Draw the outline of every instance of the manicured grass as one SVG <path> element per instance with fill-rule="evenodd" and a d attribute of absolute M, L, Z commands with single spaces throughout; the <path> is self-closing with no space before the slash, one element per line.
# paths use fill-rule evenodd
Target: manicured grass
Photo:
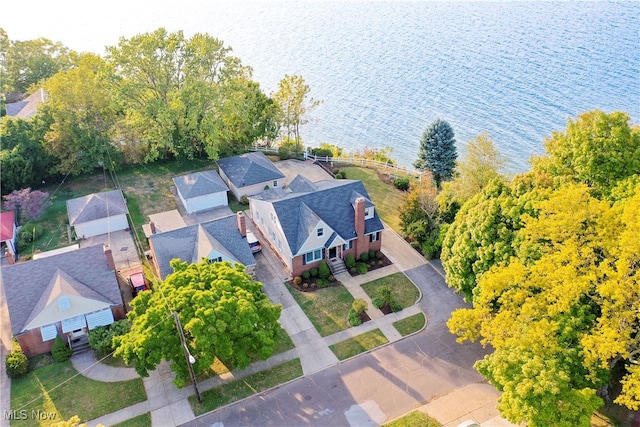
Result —
<path fill-rule="evenodd" d="M 363 181 L 366 189 L 376 206 L 377 212 L 381 219 L 397 232 L 401 234 L 400 219 L 399 214 L 404 204 L 406 194 L 393 186 L 387 184 L 380 179 L 376 171 L 371 169 L 356 167 L 347 167 L 345 168 L 340 168 L 340 172 L 346 172 L 346 179 L 354 179 Z"/>
<path fill-rule="evenodd" d="M 287 288 L 302 309 L 310 320 L 321 336 L 328 336 L 332 334 L 346 329 L 350 327 L 347 320 L 348 313 L 351 308 L 354 299 L 347 289 L 342 286 L 331 287 L 321 289 L 311 292 L 302 292 L 298 291 L 287 284 Z"/>
<path fill-rule="evenodd" d="M 190 396 L 189 400 L 195 415 L 197 416 L 223 406 L 237 401 L 294 379 L 302 376 L 303 372 L 299 359 L 295 359 L 267 370 L 256 373 L 229 383 L 224 384 L 219 387 L 201 393 L 202 400 L 202 404 L 199 404 L 195 396 Z"/>
<path fill-rule="evenodd" d="M 339 360 L 343 360 L 349 358 L 387 343 L 388 341 L 384 335 L 378 328 L 374 330 L 370 331 L 330 346 L 330 348 Z"/>
<path fill-rule="evenodd" d="M 131 368 L 131 366 L 128 366 L 121 357 L 113 357 L 113 355 L 111 355 L 104 358 L 100 358 L 100 362 L 108 366 L 115 367 L 127 368 Z"/>
<path fill-rule="evenodd" d="M 383 427 L 442 427 L 441 423 L 425 414 L 419 411 L 413 411 L 400 418 L 397 419 L 389 423 L 384 424 Z"/>
<path fill-rule="evenodd" d="M 393 325 L 395 328 L 403 337 L 415 332 L 419 331 L 426 324 L 426 319 L 423 313 L 417 313 L 417 314 L 398 321 L 393 323 Z"/>
<path fill-rule="evenodd" d="M 205 371 L 198 374 L 197 380 L 201 381 L 211 377 L 218 376 L 230 372 L 231 369 L 223 362 L 216 358 L 213 364 Z M 276 335 L 276 343 L 273 355 L 279 354 L 294 348 L 296 347 L 293 342 L 285 330 L 281 326 Z M 257 357 L 253 361 L 259 360 Z"/>
<path fill-rule="evenodd" d="M 43 422 L 33 419 L 21 421 L 20 425 L 48 425 L 54 422 L 68 419 L 77 414 L 84 421 L 97 418 L 104 415 L 143 401 L 147 399 L 142 379 L 112 383 L 106 383 L 92 380 L 78 374 L 69 361 L 49 365 L 36 369 L 25 376 L 11 381 L 11 410 L 39 411 L 55 414 L 53 419 Z"/>
<path fill-rule="evenodd" d="M 122 422 L 114 425 L 112 427 L 151 427 L 151 416 L 149 412 L 146 413 L 138 416 Z"/>
<path fill-rule="evenodd" d="M 228 195 L 228 205 L 232 212 L 236 213 L 240 211 L 244 211 L 250 208 L 249 207 L 248 205 L 244 205 L 239 202 L 231 192 L 229 192 Z"/>
<path fill-rule="evenodd" d="M 364 291 L 368 294 L 370 298 L 378 297 L 378 288 L 385 285 L 390 287 L 395 298 L 403 308 L 405 308 L 415 304 L 419 297 L 420 293 L 417 287 L 402 273 L 399 272 L 361 285 Z"/>

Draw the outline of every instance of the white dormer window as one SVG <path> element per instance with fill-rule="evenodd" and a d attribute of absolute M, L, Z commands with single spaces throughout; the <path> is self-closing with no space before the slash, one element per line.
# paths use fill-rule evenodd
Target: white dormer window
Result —
<path fill-rule="evenodd" d="M 318 228 L 317 231 L 317 237 L 322 237 L 324 234 L 324 229 L 322 228 Z"/>
<path fill-rule="evenodd" d="M 278 183 L 275 179 L 273 182 L 273 186 L 274 188 L 278 186 Z"/>
<path fill-rule="evenodd" d="M 367 207 L 365 211 L 365 220 L 368 219 L 370 219 L 374 217 L 374 207 Z"/>

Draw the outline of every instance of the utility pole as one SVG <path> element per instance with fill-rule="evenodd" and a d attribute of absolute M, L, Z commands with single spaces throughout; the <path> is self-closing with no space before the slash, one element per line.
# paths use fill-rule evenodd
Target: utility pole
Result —
<path fill-rule="evenodd" d="M 185 355 L 189 372 L 194 388 L 198 403 L 202 403 L 201 397 L 198 389 L 195 375 L 192 364 L 197 360 L 193 357 L 190 353 L 186 344 L 184 333 L 178 315 L 174 310 L 173 314 L 180 337 L 183 348 Z"/>

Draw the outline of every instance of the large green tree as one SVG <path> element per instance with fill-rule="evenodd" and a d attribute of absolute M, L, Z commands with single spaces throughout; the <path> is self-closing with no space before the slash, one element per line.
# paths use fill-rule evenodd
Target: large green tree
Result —
<path fill-rule="evenodd" d="M 196 34 L 188 40 L 181 31 L 170 33 L 161 28 L 156 31 L 135 36 L 129 39 L 121 38 L 117 46 L 107 47 L 108 59 L 115 67 L 118 75 L 117 94 L 124 116 L 129 138 L 134 138 L 145 145 L 145 157 L 148 161 L 173 157 L 189 159 L 205 156 L 216 160 L 219 155 L 219 144 L 244 143 L 255 136 L 248 128 L 249 119 L 243 115 L 254 114 L 255 105 L 248 104 L 265 102 L 255 95 L 256 86 L 248 83 L 251 73 L 250 69 L 242 66 L 239 59 L 231 55 L 231 48 L 224 45 L 222 41 L 207 34 Z"/>
<path fill-rule="evenodd" d="M 116 118 L 116 109 L 111 97 L 110 86 L 113 75 L 111 67 L 99 56 L 92 54 L 85 54 L 80 57 L 77 67 L 57 73 L 46 81 L 43 86 L 50 96 L 42 108 L 44 114 L 50 116 L 53 122 L 44 139 L 44 147 L 49 154 L 57 159 L 54 171 L 61 174 L 78 174 L 90 172 L 102 164 L 112 169 L 119 161 L 118 151 L 112 144 L 112 133 Z"/>
<path fill-rule="evenodd" d="M 322 101 L 313 99 L 309 95 L 311 90 L 302 77 L 297 75 L 285 75 L 278 85 L 278 91 L 272 96 L 280 110 L 280 121 L 286 134 L 286 141 L 293 141 L 295 145 L 295 149 L 298 154 L 301 150 L 300 126 L 308 123 L 308 114 L 322 103 Z"/>
<path fill-rule="evenodd" d="M 421 138 L 418 156 L 418 160 L 413 164 L 417 169 L 430 171 L 437 188 L 440 189 L 441 183 L 449 180 L 453 177 L 457 156 L 456 144 L 454 132 L 450 124 L 443 120 L 438 119 L 429 126 L 424 132 Z"/>
<path fill-rule="evenodd" d="M 629 115 L 623 112 L 606 113 L 599 110 L 594 110 L 582 114 L 574 120 L 569 119 L 565 132 L 554 132 L 545 142 L 546 154 L 534 160 L 534 171 L 548 174 L 557 185 L 567 181 L 585 183 L 598 193 L 606 194 L 620 180 L 632 175 L 640 173 L 640 128 L 631 125 Z"/>
<path fill-rule="evenodd" d="M 3 49 L 0 58 L 0 80 L 2 85 L 1 92 L 8 94 L 24 94 L 33 86 L 45 79 L 51 77 L 59 71 L 69 69 L 75 62 L 76 53 L 58 42 L 53 42 L 45 38 L 39 38 L 34 40 L 20 41 L 10 40 L 5 31 L 1 30 L 0 37 Z"/>
<path fill-rule="evenodd" d="M 183 328 L 189 351 L 196 359 L 194 370 L 198 373 L 209 368 L 216 358 L 232 368 L 246 368 L 251 362 L 253 357 L 268 358 L 274 350 L 276 334 L 279 328 L 278 318 L 281 312 L 281 306 L 272 304 L 262 289 L 262 285 L 246 274 L 243 266 L 226 262 L 209 263 L 208 259 L 196 264 L 189 264 L 176 259 L 170 263 L 174 270 L 162 283 L 158 283 L 151 292 L 141 292 L 132 302 L 132 310 L 127 315 L 132 324 L 131 329 L 127 334 L 114 338 L 118 347 L 115 354 L 134 366 L 140 375 L 145 376 L 164 359 L 171 362 L 171 367 L 176 373 L 175 383 L 181 387 L 189 377 L 183 349 L 172 313 L 177 312 Z"/>
<path fill-rule="evenodd" d="M 30 187 L 36 187 L 49 177 L 49 171 L 53 160 L 45 152 L 41 144 L 45 133 L 50 123 L 42 116 L 37 116 L 30 121 L 9 117 L 1 117 L 0 122 L 0 159 L 2 179 L 0 181 L 2 195 L 7 194 L 14 190 Z"/>

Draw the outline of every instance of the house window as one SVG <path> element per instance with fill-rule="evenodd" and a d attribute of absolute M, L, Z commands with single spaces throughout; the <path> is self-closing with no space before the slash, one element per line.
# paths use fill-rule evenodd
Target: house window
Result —
<path fill-rule="evenodd" d="M 220 256 L 218 257 L 209 259 L 209 263 L 222 262 L 222 257 Z"/>
<path fill-rule="evenodd" d="M 316 249 L 318 250 L 311 251 L 304 254 L 303 257 L 304 264 L 309 264 L 322 259 L 322 250 L 320 249 Z"/>
<path fill-rule="evenodd" d="M 278 182 L 274 180 L 273 182 L 273 186 L 274 188 L 278 186 Z"/>
<path fill-rule="evenodd" d="M 365 211 L 365 220 L 368 219 L 370 219 L 374 217 L 374 207 L 367 207 Z"/>
<path fill-rule="evenodd" d="M 346 244 L 343 245 L 343 250 L 348 250 L 353 248 L 353 240 L 351 240 L 346 243 Z"/>
<path fill-rule="evenodd" d="M 322 228 L 318 228 L 317 231 L 317 237 L 322 237 L 324 233 L 324 229 Z"/>
<path fill-rule="evenodd" d="M 275 222 L 275 216 L 273 212 L 271 212 L 270 215 L 271 220 L 274 224 Z"/>
<path fill-rule="evenodd" d="M 374 242 L 379 240 L 380 238 L 380 232 L 377 232 L 370 235 L 370 242 Z"/>

